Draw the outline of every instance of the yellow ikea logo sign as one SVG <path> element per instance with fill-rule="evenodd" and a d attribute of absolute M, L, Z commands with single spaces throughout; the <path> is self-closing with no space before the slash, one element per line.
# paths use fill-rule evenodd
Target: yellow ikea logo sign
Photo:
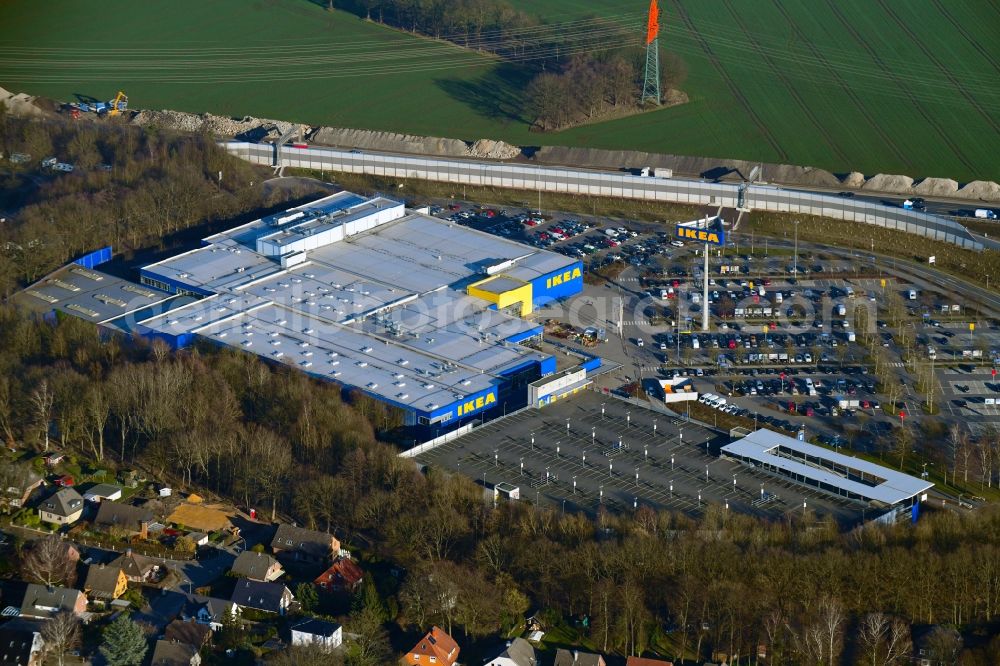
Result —
<path fill-rule="evenodd" d="M 578 267 L 570 271 L 566 271 L 561 274 L 551 277 L 546 280 L 546 288 L 550 288 L 554 286 L 558 286 L 573 279 L 582 277 L 581 269 Z"/>
<path fill-rule="evenodd" d="M 677 237 L 684 239 L 708 243 L 718 245 L 722 245 L 721 234 L 718 232 L 694 228 L 690 227 L 678 226 L 676 230 Z"/>
<path fill-rule="evenodd" d="M 492 392 L 484 396 L 481 396 L 473 400 L 467 401 L 457 407 L 457 416 L 466 415 L 489 406 L 496 402 L 496 395 Z"/>

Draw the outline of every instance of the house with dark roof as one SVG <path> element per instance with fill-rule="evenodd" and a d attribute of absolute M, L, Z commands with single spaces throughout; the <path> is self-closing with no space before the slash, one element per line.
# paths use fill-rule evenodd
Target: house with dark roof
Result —
<path fill-rule="evenodd" d="M 198 648 L 189 644 L 172 640 L 162 639 L 156 641 L 154 648 L 150 666 L 200 666 L 201 660 Z"/>
<path fill-rule="evenodd" d="M 486 666 L 537 666 L 537 659 L 534 648 L 529 642 L 521 638 L 515 638 L 513 641 L 509 642 L 505 649 L 495 657 L 486 661 Z"/>
<path fill-rule="evenodd" d="M 280 563 L 271 555 L 249 551 L 243 551 L 236 559 L 230 571 L 235 575 L 253 580 L 268 582 L 274 581 L 283 575 L 284 571 Z"/>
<path fill-rule="evenodd" d="M 154 519 L 153 513 L 149 509 L 113 502 L 102 502 L 93 523 L 94 526 L 105 531 L 116 529 L 123 531 L 131 536 L 137 535 L 141 538 L 147 538 L 149 525 Z"/>
<path fill-rule="evenodd" d="M 84 506 L 84 499 L 74 488 L 62 488 L 41 503 L 39 507 L 39 514 L 43 521 L 60 525 L 73 523 L 80 519 Z"/>
<path fill-rule="evenodd" d="M 438 666 L 454 666 L 457 660 L 460 648 L 450 635 L 435 625 L 400 661 L 409 666 L 423 666 L 427 664 L 434 664 Z"/>
<path fill-rule="evenodd" d="M 313 618 L 309 618 L 291 627 L 291 646 L 317 646 L 327 651 L 331 651 L 339 647 L 342 643 L 342 627 L 338 624 Z"/>
<path fill-rule="evenodd" d="M 104 501 L 116 501 L 122 498 L 122 488 L 112 484 L 97 484 L 90 488 L 84 492 L 84 500 L 97 503 Z"/>
<path fill-rule="evenodd" d="M 192 645 L 199 649 L 211 643 L 213 631 L 210 626 L 191 620 L 184 621 L 179 619 L 175 619 L 166 626 L 164 633 L 164 639 L 170 641 L 175 641 Z"/>
<path fill-rule="evenodd" d="M 20 618 L 0 625 L 0 666 L 41 666 L 44 661 L 44 646 L 45 642 L 41 634 L 42 622 Z"/>
<path fill-rule="evenodd" d="M 109 566 L 121 569 L 129 582 L 142 583 L 152 582 L 158 579 L 163 569 L 159 562 L 151 558 L 134 553 L 130 548 L 113 561 Z"/>
<path fill-rule="evenodd" d="M 314 584 L 325 591 L 336 592 L 353 592 L 359 587 L 363 580 L 363 571 L 357 563 L 349 558 L 340 557 L 336 559 L 330 567 L 314 580 Z"/>
<path fill-rule="evenodd" d="M 239 612 L 239 606 L 230 601 L 223 599 L 198 595 L 188 595 L 180 612 L 180 619 L 186 622 L 194 622 L 208 627 L 215 631 L 220 630 L 227 615 L 236 617 Z"/>
<path fill-rule="evenodd" d="M 605 662 L 602 655 L 590 653 L 582 652 L 578 650 L 567 650 L 561 648 L 557 650 L 553 666 L 606 666 Z"/>
<path fill-rule="evenodd" d="M 340 552 L 341 544 L 333 535 L 286 524 L 280 524 L 270 545 L 275 555 L 286 554 L 297 561 L 325 562 Z"/>
<path fill-rule="evenodd" d="M 83 590 L 91 599 L 98 599 L 106 601 L 111 601 L 120 597 L 127 589 L 128 579 L 123 570 L 118 567 L 100 564 L 98 565 L 90 565 L 87 569 Z"/>
<path fill-rule="evenodd" d="M 22 616 L 47 619 L 52 617 L 61 611 L 67 611 L 79 615 L 86 611 L 88 599 L 84 593 L 76 589 L 60 587 L 48 587 L 37 584 L 29 584 L 26 588 L 20 610 Z"/>
<path fill-rule="evenodd" d="M 256 610 L 284 615 L 294 598 L 290 590 L 283 584 L 272 582 L 265 582 L 243 579 L 238 581 L 231 597 L 231 601 L 241 607 L 256 609 Z"/>

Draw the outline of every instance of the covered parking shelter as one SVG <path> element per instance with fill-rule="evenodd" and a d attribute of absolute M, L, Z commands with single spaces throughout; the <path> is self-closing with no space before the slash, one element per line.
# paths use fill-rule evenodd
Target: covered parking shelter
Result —
<path fill-rule="evenodd" d="M 845 498 L 891 508 L 909 507 L 926 499 L 926 493 L 934 484 L 871 462 L 825 449 L 773 431 L 759 429 L 721 448 L 722 455 L 803 485 Z"/>

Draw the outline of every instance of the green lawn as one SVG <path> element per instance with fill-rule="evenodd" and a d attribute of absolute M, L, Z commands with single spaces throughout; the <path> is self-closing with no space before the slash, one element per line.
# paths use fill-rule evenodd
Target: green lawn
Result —
<path fill-rule="evenodd" d="M 7 0 L 0 4 L 0 86 L 70 100 L 76 93 L 108 100 L 120 86 L 128 92 L 133 107 L 166 108 L 282 118 L 314 123 L 466 138 L 495 137 L 521 144 L 557 144 L 632 149 L 816 165 L 836 171 L 892 172 L 971 179 L 1000 177 L 1000 51 L 996 40 L 1000 3 L 980 0 L 661 0 L 661 45 L 685 58 L 689 72 L 684 88 L 692 101 L 683 106 L 544 135 L 531 132 L 517 113 L 524 71 L 442 43 L 394 31 L 342 12 L 328 12 L 310 0 L 221 0 L 160 3 Z M 513 4 L 552 23 L 599 14 L 642 29 L 647 0 L 512 0 Z"/>

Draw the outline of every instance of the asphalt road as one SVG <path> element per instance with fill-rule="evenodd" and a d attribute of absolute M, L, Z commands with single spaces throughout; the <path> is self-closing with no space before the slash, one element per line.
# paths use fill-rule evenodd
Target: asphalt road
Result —
<path fill-rule="evenodd" d="M 294 148 L 287 146 L 280 149 L 279 166 L 314 168 L 410 178 L 422 178 L 446 182 L 499 185 L 505 187 L 644 199 L 736 208 L 740 199 L 740 185 L 683 178 L 645 178 L 621 172 L 563 168 L 444 158 L 425 158 L 373 152 L 347 151 L 328 148 Z M 951 242 L 978 243 L 965 228 L 949 219 L 883 205 L 866 199 L 846 198 L 826 193 L 751 184 L 746 188 L 745 203 L 757 209 L 807 213 L 814 212 L 838 219 L 866 221 L 865 216 L 876 216 L 881 226 L 912 231 Z M 269 145 L 251 144 L 242 156 L 257 163 L 272 164 L 275 149 Z"/>

